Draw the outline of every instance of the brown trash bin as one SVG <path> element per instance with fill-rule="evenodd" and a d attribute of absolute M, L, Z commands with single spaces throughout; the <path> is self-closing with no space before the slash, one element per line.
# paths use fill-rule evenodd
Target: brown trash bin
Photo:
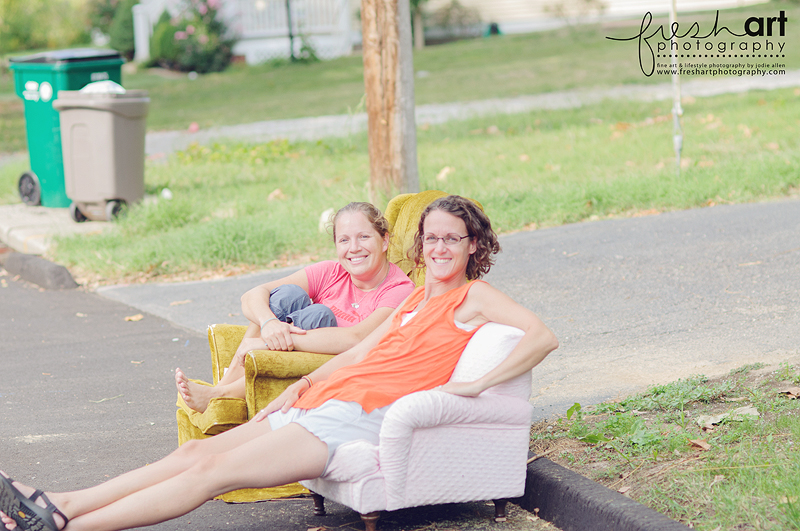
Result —
<path fill-rule="evenodd" d="M 60 117 L 65 186 L 66 194 L 71 201 L 70 212 L 76 222 L 90 220 L 110 220 L 116 217 L 124 206 L 139 202 L 144 197 L 144 169 L 146 118 L 150 101 L 145 90 L 131 90 L 124 93 L 93 93 L 77 91 L 60 91 L 52 106 L 59 111 Z"/>

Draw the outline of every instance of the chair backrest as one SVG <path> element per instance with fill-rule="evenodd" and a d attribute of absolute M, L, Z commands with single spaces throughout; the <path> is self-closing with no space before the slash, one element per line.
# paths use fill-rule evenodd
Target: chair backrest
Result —
<path fill-rule="evenodd" d="M 523 331 L 517 328 L 497 323 L 490 322 L 482 326 L 472 337 L 463 352 L 450 379 L 455 382 L 468 382 L 477 380 L 493 369 L 503 361 L 517 345 L 524 335 Z M 532 376 L 530 371 L 524 374 L 491 388 L 487 392 L 514 396 L 527 401 L 531 394 Z"/>
<path fill-rule="evenodd" d="M 389 202 L 385 210 L 385 214 L 392 235 L 387 253 L 388 259 L 399 267 L 418 286 L 424 285 L 425 273 L 425 268 L 417 268 L 413 260 L 408 257 L 408 251 L 413 247 L 414 239 L 422 212 L 431 203 L 437 199 L 450 194 L 437 190 L 428 190 L 417 193 L 402 194 L 395 197 Z M 470 198 L 478 207 L 483 210 L 482 204 Z"/>

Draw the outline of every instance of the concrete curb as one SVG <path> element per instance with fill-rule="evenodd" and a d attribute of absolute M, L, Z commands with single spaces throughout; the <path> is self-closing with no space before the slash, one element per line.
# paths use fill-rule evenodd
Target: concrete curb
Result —
<path fill-rule="evenodd" d="M 73 289 L 78 286 L 68 270 L 63 266 L 55 264 L 40 257 L 16 252 L 12 252 L 4 256 L 2 266 L 13 275 L 19 275 L 22 279 L 36 284 L 46 289 L 53 290 Z"/>
<path fill-rule="evenodd" d="M 578 474 L 556 464 L 543 457 L 528 464 L 525 491 L 522 497 L 512 501 L 531 513 L 538 508 L 538 516 L 565 531 L 644 531 L 684 531 L 689 528 L 647 507 Z"/>

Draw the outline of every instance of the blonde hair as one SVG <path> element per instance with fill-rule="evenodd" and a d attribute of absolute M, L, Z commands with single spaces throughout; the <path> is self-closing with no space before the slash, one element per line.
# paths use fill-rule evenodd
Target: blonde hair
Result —
<path fill-rule="evenodd" d="M 342 214 L 353 212 L 359 212 L 363 214 L 375 230 L 383 239 L 389 232 L 389 223 L 383 215 L 380 210 L 370 203 L 366 202 L 351 202 L 337 211 L 332 220 L 333 236 L 334 243 L 336 243 L 336 223 Z"/>

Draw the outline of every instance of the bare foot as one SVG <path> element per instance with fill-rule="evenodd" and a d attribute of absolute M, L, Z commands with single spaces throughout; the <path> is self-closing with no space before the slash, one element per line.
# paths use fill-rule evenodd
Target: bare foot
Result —
<path fill-rule="evenodd" d="M 192 382 L 178 367 L 175 372 L 175 376 L 176 386 L 185 403 L 192 409 L 201 413 L 206 410 L 211 399 L 219 395 L 218 390 L 214 387 L 202 385 Z"/>
<path fill-rule="evenodd" d="M 16 521 L 8 515 L 0 511 L 0 522 L 7 531 L 12 531 L 18 528 Z M 29 497 L 34 493 L 35 489 L 22 484 L 14 480 L 12 484 L 24 497 Z M 65 527 L 65 520 L 57 513 L 53 513 L 52 516 L 59 530 Z M 45 509 L 46 505 L 45 500 L 40 496 L 35 500 L 35 504 Z M 54 498 L 53 494 L 45 493 L 50 499 Z M 8 475 L 1 471 L 0 472 L 3 476 L 10 479 Z"/>

